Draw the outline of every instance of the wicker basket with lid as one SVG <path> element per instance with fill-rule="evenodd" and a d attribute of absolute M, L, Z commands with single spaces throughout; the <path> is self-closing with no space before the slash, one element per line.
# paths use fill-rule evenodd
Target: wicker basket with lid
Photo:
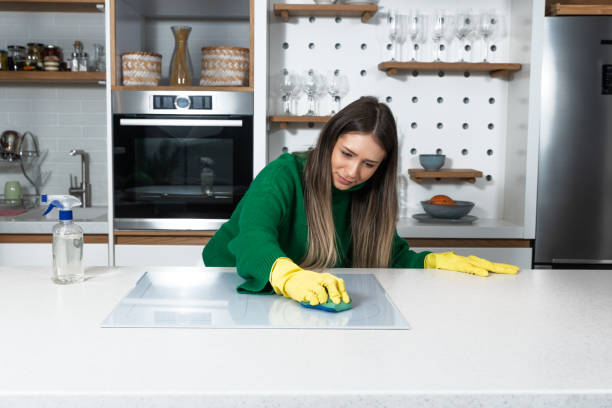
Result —
<path fill-rule="evenodd" d="M 158 86 L 161 78 L 161 72 L 162 56 L 156 53 L 141 51 L 125 52 L 121 54 L 122 65 L 123 85 L 136 86 Z"/>
<path fill-rule="evenodd" d="M 249 86 L 249 48 L 225 46 L 215 46 L 213 47 L 202 47 L 201 75 L 200 86 Z"/>

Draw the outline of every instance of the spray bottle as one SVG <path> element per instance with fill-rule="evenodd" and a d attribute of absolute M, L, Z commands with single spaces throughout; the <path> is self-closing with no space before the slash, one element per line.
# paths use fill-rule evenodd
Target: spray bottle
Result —
<path fill-rule="evenodd" d="M 49 206 L 43 215 L 47 215 L 54 208 L 59 208 L 59 223 L 55 225 L 52 230 L 53 242 L 52 246 L 53 256 L 53 272 L 52 279 L 55 283 L 62 284 L 67 284 L 80 282 L 84 280 L 84 270 L 82 262 L 83 254 L 83 229 L 78 225 L 73 223 L 73 217 L 72 208 L 81 205 L 81 201 L 75 197 L 68 195 L 41 195 L 41 203 L 49 203 Z"/>

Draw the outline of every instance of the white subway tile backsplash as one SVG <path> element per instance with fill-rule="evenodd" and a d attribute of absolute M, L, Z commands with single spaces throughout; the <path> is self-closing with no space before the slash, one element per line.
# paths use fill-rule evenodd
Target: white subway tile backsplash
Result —
<path fill-rule="evenodd" d="M 25 86 L 21 84 L 17 85 L 12 84 L 8 84 L 5 89 L 7 93 L 3 96 L 8 100 L 20 99 L 29 100 L 33 100 L 41 98 L 49 99 L 58 98 L 58 91 L 57 87 L 52 87 L 44 84 L 33 86 Z"/>
<path fill-rule="evenodd" d="M 37 112 L 23 113 L 17 113 L 9 112 L 9 124 L 15 126 L 23 126 L 27 127 L 33 125 L 45 125 L 54 126 L 58 124 L 58 114 L 52 113 L 41 113 Z"/>
<path fill-rule="evenodd" d="M 32 126 L 29 130 L 33 132 L 40 140 L 51 138 L 79 138 L 83 136 L 83 128 L 79 126 Z"/>
<path fill-rule="evenodd" d="M 76 87 L 58 88 L 58 97 L 61 99 L 88 100 L 104 100 L 106 95 L 105 92 L 106 92 L 104 86 L 90 86 L 86 87 Z"/>
<path fill-rule="evenodd" d="M 83 126 L 82 129 L 83 133 L 83 137 L 90 138 L 97 138 L 106 140 L 106 135 L 107 131 L 106 126 Z"/>
<path fill-rule="evenodd" d="M 78 30 L 73 26 L 67 25 L 63 26 L 59 25 L 50 25 L 48 21 L 46 21 L 41 24 L 35 25 L 29 28 L 29 38 L 26 40 L 33 41 L 38 41 L 48 43 L 50 34 L 52 33 L 54 38 L 63 38 L 67 39 L 69 38 L 78 39 Z"/>
<path fill-rule="evenodd" d="M 69 149 L 80 149 L 84 150 L 88 152 L 99 151 L 106 151 L 106 140 L 102 139 L 91 139 L 83 137 L 78 139 L 58 139 L 58 144 L 61 146 L 65 146 Z"/>
<path fill-rule="evenodd" d="M 50 99 L 39 99 L 32 101 L 32 111 L 36 112 L 47 113 L 74 113 L 81 112 L 81 104 L 79 101 L 71 100 L 65 100 L 60 103 L 56 100 Z"/>
<path fill-rule="evenodd" d="M 56 13 L 52 16 L 56 26 L 70 26 L 75 27 L 93 25 L 101 26 L 104 31 L 104 13 Z"/>
<path fill-rule="evenodd" d="M 32 110 L 32 102 L 28 100 L 9 100 L 2 98 L 4 99 L 0 99 L 0 112 L 16 112 L 14 113 L 31 112 Z"/>
<path fill-rule="evenodd" d="M 86 101 L 82 101 L 80 111 L 84 113 L 106 113 L 106 100 L 88 100 Z"/>
<path fill-rule="evenodd" d="M 106 117 L 104 113 L 98 114 L 85 114 L 81 113 L 77 114 L 65 114 L 61 113 L 63 114 L 58 114 L 59 118 L 59 125 L 87 125 L 93 123 L 105 123 Z"/>

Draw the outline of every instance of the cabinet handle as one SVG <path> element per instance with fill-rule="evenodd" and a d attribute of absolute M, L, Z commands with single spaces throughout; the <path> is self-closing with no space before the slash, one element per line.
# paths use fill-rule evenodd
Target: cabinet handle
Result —
<path fill-rule="evenodd" d="M 203 119 L 134 119 L 122 118 L 120 121 L 120 125 L 125 126 L 185 126 L 208 127 L 242 127 L 243 124 L 242 120 L 225 120 Z"/>

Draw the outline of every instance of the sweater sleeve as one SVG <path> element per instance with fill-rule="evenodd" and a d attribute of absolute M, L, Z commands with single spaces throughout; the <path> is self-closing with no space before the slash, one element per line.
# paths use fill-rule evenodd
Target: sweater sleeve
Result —
<path fill-rule="evenodd" d="M 394 238 L 392 253 L 392 257 L 391 268 L 424 268 L 424 258 L 430 253 L 429 251 L 417 252 L 410 249 L 407 241 L 400 237 L 396 232 Z"/>
<path fill-rule="evenodd" d="M 242 199 L 240 217 L 238 221 L 238 234 L 228 243 L 228 250 L 235 256 L 237 273 L 247 281 L 238 287 L 238 291 L 243 293 L 264 292 L 271 293 L 272 289 L 269 283 L 269 275 L 273 264 L 277 258 L 287 256 L 279 245 L 279 227 L 287 218 L 289 209 L 295 196 L 296 182 L 296 173 L 289 171 L 281 163 L 273 162 L 264 168 L 251 184 L 247 193 Z"/>

